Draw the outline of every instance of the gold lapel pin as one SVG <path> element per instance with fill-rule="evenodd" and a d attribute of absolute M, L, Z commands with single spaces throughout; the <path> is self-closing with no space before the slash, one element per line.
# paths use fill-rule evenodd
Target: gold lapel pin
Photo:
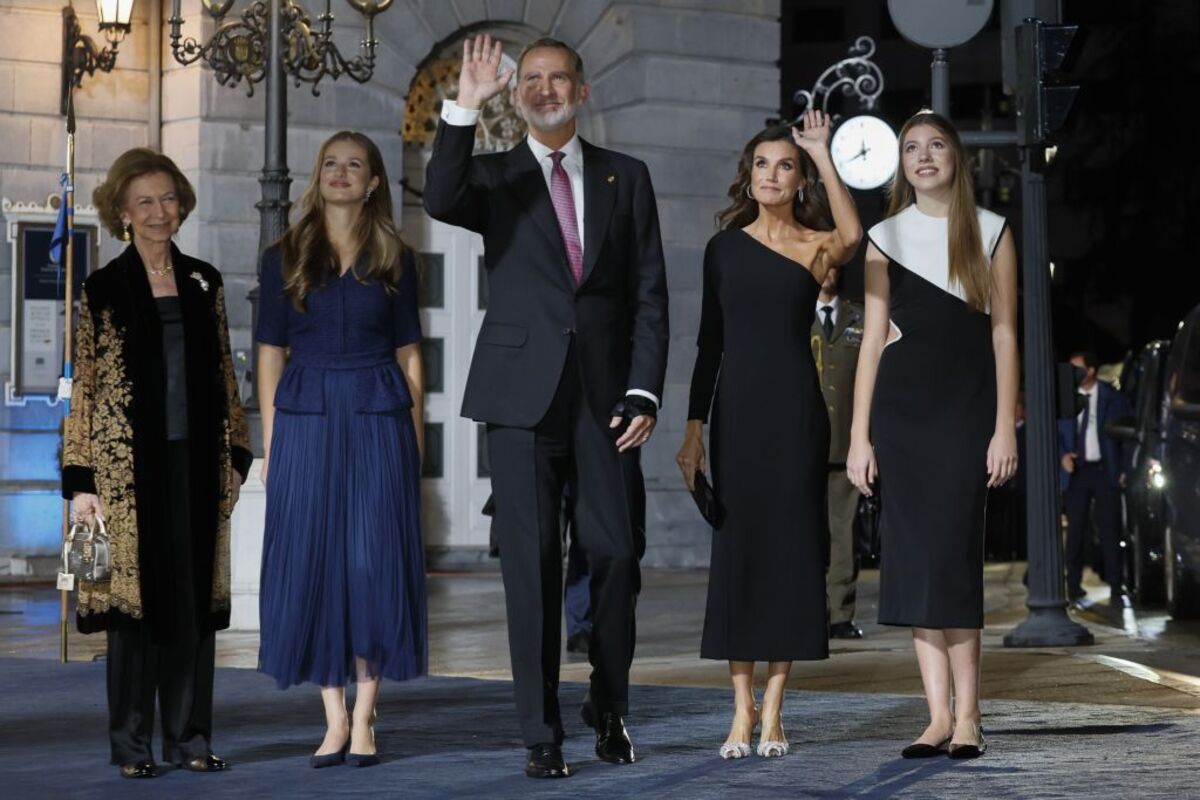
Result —
<path fill-rule="evenodd" d="M 609 175 L 607 178 L 607 182 L 611 184 L 612 183 L 614 183 L 616 179 L 614 175 Z"/>

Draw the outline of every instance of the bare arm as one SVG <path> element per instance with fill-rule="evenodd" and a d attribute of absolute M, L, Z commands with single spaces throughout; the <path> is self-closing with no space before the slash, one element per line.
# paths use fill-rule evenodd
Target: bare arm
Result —
<path fill-rule="evenodd" d="M 793 130 L 794 141 L 810 156 L 816 166 L 821 180 L 825 187 L 834 221 L 835 229 L 822 247 L 827 266 L 839 266 L 845 263 L 855 254 L 862 237 L 862 227 L 853 199 L 833 164 L 828 146 L 830 131 L 830 119 L 820 111 L 808 111 L 804 116 L 802 131 Z"/>
<path fill-rule="evenodd" d="M 275 393 L 287 361 L 287 352 L 285 348 L 260 342 L 258 346 L 258 374 L 257 379 L 259 403 L 263 429 L 264 461 L 261 472 L 262 482 L 266 483 L 273 428 L 273 422 L 275 410 L 274 401 Z"/>
<path fill-rule="evenodd" d="M 1019 361 L 1016 331 L 1017 305 L 1017 261 L 1015 244 L 1010 230 L 1005 229 L 991 264 L 992 286 L 990 315 L 996 374 L 997 399 L 995 429 L 987 458 L 989 486 L 998 486 L 1011 478 L 1016 470 L 1015 410 L 1019 383 Z"/>
<path fill-rule="evenodd" d="M 847 471 L 852 482 L 866 495 L 874 494 L 869 485 L 875 480 L 877 470 L 870 441 L 869 418 L 879 361 L 888 339 L 890 324 L 890 286 L 887 272 L 888 260 L 873 244 L 868 244 L 865 263 L 866 288 L 864 333 L 856 369 L 850 449 L 847 459 Z"/>
<path fill-rule="evenodd" d="M 424 445 L 424 411 L 423 388 L 424 384 L 423 367 L 419 343 L 414 343 L 397 348 L 395 352 L 396 360 L 406 379 L 412 400 L 412 406 L 411 410 L 418 448 L 418 462 L 423 461 Z"/>

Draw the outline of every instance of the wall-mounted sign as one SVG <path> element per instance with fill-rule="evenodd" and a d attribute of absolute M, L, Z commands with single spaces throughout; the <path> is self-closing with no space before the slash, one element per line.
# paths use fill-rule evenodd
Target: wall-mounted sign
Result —
<path fill-rule="evenodd" d="M 12 203 L 5 198 L 2 205 L 11 252 L 12 282 L 12 323 L 8 386 L 5 396 L 12 398 L 34 395 L 56 395 L 63 362 L 65 311 L 65 265 L 51 262 L 49 252 L 57 214 L 57 198 L 52 198 L 46 205 Z M 73 268 L 74 298 L 78 301 L 84 280 L 99 260 L 99 228 L 94 209 L 77 207 L 73 240 L 74 263 Z"/>

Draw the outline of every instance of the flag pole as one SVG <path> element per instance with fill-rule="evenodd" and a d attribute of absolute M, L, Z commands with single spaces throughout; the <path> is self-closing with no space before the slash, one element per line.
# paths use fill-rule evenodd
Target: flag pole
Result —
<path fill-rule="evenodd" d="M 66 123 L 67 135 L 65 203 L 66 201 L 65 268 L 64 360 L 63 376 L 68 384 L 73 377 L 73 312 L 74 254 L 73 241 L 74 219 L 74 181 L 75 175 L 74 154 L 76 125 L 73 103 L 73 86 L 68 86 L 67 122 Z M 65 590 L 60 590 L 60 662 L 68 662 L 68 639 L 69 593 Z M 64 545 L 70 529 L 70 501 L 63 498 L 62 534 Z M 63 418 L 63 436 L 70 412 L 70 401 L 68 393 L 64 400 L 66 413 Z"/>

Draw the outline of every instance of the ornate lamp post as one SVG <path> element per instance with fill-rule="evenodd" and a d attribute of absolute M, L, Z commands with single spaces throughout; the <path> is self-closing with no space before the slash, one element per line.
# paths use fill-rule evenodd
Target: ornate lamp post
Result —
<path fill-rule="evenodd" d="M 800 108 L 793 124 L 797 123 L 806 111 L 816 107 L 819 99 L 821 111 L 828 113 L 829 100 L 839 91 L 844 96 L 855 96 L 862 107 L 867 110 L 873 110 L 884 88 L 884 78 L 881 68 L 871 60 L 876 50 L 875 41 L 867 36 L 859 36 L 849 49 L 847 57 L 827 68 L 818 78 L 812 90 L 799 90 L 794 93 L 793 102 Z"/>
<path fill-rule="evenodd" d="M 103 33 L 110 46 L 100 49 L 90 36 L 84 35 L 73 6 L 69 4 L 62 9 L 63 28 L 62 84 L 60 113 L 65 116 L 67 112 L 68 96 L 72 88 L 80 87 L 84 74 L 93 75 L 96 71 L 109 72 L 115 67 L 119 44 L 131 30 L 131 13 L 134 0 L 96 0 L 99 23 L 98 28 Z"/>
<path fill-rule="evenodd" d="M 374 17 L 388 8 L 394 0 L 346 0 L 365 19 L 361 55 L 350 60 L 344 57 L 333 41 L 333 16 L 330 0 L 325 0 L 323 13 L 318 16 L 315 27 L 308 12 L 293 0 L 254 0 L 236 17 L 226 20 L 235 0 L 201 0 L 205 11 L 217 24 L 214 34 L 206 43 L 182 36 L 181 0 L 173 0 L 173 12 L 169 22 L 172 53 L 177 62 L 186 65 L 202 60 L 212 68 L 220 85 L 233 87 L 245 80 L 249 96 L 254 94 L 254 84 L 265 80 L 266 92 L 264 165 L 260 179 L 261 188 L 259 253 L 282 235 L 287 225 L 290 180 L 286 154 L 286 73 L 297 86 L 310 82 L 314 96 L 319 94 L 317 84 L 327 76 L 333 81 L 345 75 L 362 84 L 372 78 L 375 60 Z M 252 326 L 257 319 L 257 287 L 249 295 L 252 305 Z M 254 381 L 247 406 L 257 408 L 256 386 Z"/>

